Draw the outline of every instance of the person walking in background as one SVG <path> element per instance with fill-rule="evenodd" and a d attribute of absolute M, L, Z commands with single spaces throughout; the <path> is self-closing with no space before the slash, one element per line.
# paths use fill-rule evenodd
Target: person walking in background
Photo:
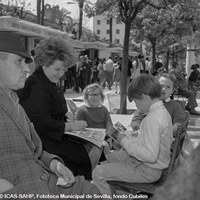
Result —
<path fill-rule="evenodd" d="M 119 61 L 118 60 L 115 64 L 114 62 L 114 67 L 113 80 L 115 83 L 115 93 L 117 93 L 115 94 L 120 93 L 120 86 L 121 74 L 121 70 L 119 65 Z M 119 89 L 119 93 L 118 91 Z"/>
<path fill-rule="evenodd" d="M 99 70 L 98 75 L 98 76 L 100 84 L 103 89 L 105 88 L 106 78 L 106 74 L 104 68 L 105 63 L 106 59 L 104 58 L 100 59 L 100 61 L 98 67 L 98 72 Z"/>
<path fill-rule="evenodd" d="M 140 71 L 139 60 L 138 56 L 136 56 L 133 61 L 132 64 L 133 69 L 132 67 L 131 81 L 132 80 L 136 78 L 140 75 Z"/>
<path fill-rule="evenodd" d="M 130 83 L 132 70 L 133 66 L 132 63 L 132 59 L 130 56 L 128 59 L 128 63 L 127 76 L 127 90 L 128 88 Z"/>
<path fill-rule="evenodd" d="M 84 56 L 84 57 L 86 65 L 87 77 L 87 81 L 86 85 L 90 85 L 88 84 L 92 83 L 92 74 L 93 64 L 92 60 L 89 59 L 87 55 Z"/>
<path fill-rule="evenodd" d="M 105 66 L 105 70 L 104 68 L 105 71 L 108 84 L 108 88 L 110 91 L 113 83 L 113 76 L 114 64 L 112 60 L 112 57 L 108 57 L 110 58 L 106 61 Z"/>
<path fill-rule="evenodd" d="M 59 199 L 60 194 L 71 195 L 100 194 L 98 188 L 87 181 L 85 181 L 83 176 L 74 177 L 74 176 L 70 169 L 64 166 L 62 159 L 56 155 L 50 154 L 43 150 L 41 141 L 37 134 L 33 125 L 30 121 L 24 110 L 20 104 L 17 96 L 16 91 L 24 87 L 27 73 L 29 73 L 28 64 L 32 61 L 25 48 L 23 41 L 17 33 L 13 32 L 0 32 L 0 103 L 0 186 L 0 192 L 6 194 L 10 197 L 13 197 L 17 195 L 26 195 L 33 194 L 35 198 L 40 199 L 40 196 L 47 196 L 51 195 Z"/>
<path fill-rule="evenodd" d="M 99 82 L 98 77 L 98 67 L 99 61 L 97 57 L 94 61 L 92 71 L 92 79 L 91 83 L 98 83 Z"/>
<path fill-rule="evenodd" d="M 83 90 L 87 85 L 88 83 L 88 71 L 87 67 L 88 69 L 88 64 L 86 63 L 85 58 L 86 57 L 82 56 L 80 58 L 80 62 L 81 62 L 79 70 L 80 70 L 80 85 L 82 92 Z"/>
<path fill-rule="evenodd" d="M 191 66 L 191 70 L 192 70 L 190 75 L 188 79 L 188 89 L 190 89 L 196 92 L 197 88 L 196 87 L 197 82 L 200 78 L 200 73 L 198 69 L 199 69 L 199 64 L 194 64 Z"/>
<path fill-rule="evenodd" d="M 149 57 L 146 57 L 145 63 L 146 69 L 146 73 L 148 74 L 152 74 L 152 65 L 150 59 L 149 61 Z"/>
<path fill-rule="evenodd" d="M 71 121 L 66 115 L 68 111 L 65 98 L 63 94 L 56 85 L 60 78 L 64 73 L 67 67 L 73 63 L 73 49 L 67 42 L 57 37 L 51 37 L 41 40 L 34 49 L 35 53 L 34 60 L 36 66 L 36 70 L 28 78 L 25 83 L 25 87 L 18 92 L 21 106 L 22 105 L 30 119 L 33 123 L 36 130 L 42 141 L 43 147 L 46 151 L 60 156 L 63 160 L 68 168 L 70 168 L 75 175 L 84 175 L 86 179 L 91 179 L 91 162 L 85 147 L 73 138 L 65 133 L 67 131 L 76 131 L 81 130 L 87 127 L 87 123 L 84 121 Z"/>
<path fill-rule="evenodd" d="M 138 57 L 139 61 L 139 66 L 141 75 L 143 73 L 146 73 L 146 69 L 144 56 L 143 55 L 139 55 Z"/>

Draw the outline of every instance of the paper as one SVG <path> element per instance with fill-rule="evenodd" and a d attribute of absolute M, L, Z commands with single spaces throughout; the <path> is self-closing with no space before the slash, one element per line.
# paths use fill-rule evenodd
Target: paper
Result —
<path fill-rule="evenodd" d="M 64 178 L 59 177 L 56 184 L 58 186 L 65 186 L 69 183 L 63 179 Z"/>

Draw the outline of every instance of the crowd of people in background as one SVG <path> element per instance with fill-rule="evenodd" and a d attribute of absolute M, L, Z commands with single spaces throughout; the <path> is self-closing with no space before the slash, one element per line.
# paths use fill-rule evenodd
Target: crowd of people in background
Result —
<path fill-rule="evenodd" d="M 65 92 L 67 88 L 72 88 L 76 92 L 82 92 L 86 86 L 93 83 L 98 83 L 104 90 L 106 86 L 111 91 L 114 83 L 114 89 L 116 94 L 120 94 L 120 85 L 122 66 L 122 57 L 118 56 L 106 58 L 95 58 L 94 60 L 90 60 L 87 55 L 83 55 L 85 56 L 80 56 L 79 60 L 76 65 L 68 69 L 65 75 L 65 79 L 64 83 L 63 92 Z M 194 109 L 197 105 L 196 100 L 196 95 L 198 88 L 200 84 L 200 79 L 199 64 L 194 64 L 190 67 L 192 71 L 190 77 L 186 78 L 185 70 L 185 66 L 179 63 L 175 62 L 173 64 L 170 68 L 170 70 L 166 69 L 166 68 L 162 62 L 157 61 L 153 67 L 152 61 L 149 58 L 142 55 L 138 55 L 134 57 L 129 56 L 128 60 L 127 77 L 127 88 L 132 80 L 144 73 L 147 74 L 151 74 L 159 78 L 163 73 L 168 72 L 173 73 L 176 79 L 175 91 L 182 96 L 188 99 L 188 103 L 186 109 L 190 111 L 190 113 L 196 115 L 200 115 L 200 113 Z M 176 66 L 179 65 L 179 67 Z"/>
<path fill-rule="evenodd" d="M 68 88 L 73 88 L 73 91 L 78 92 L 76 93 L 82 92 L 84 88 L 88 85 L 93 83 L 97 83 L 102 86 L 103 90 L 107 86 L 110 91 L 114 82 L 115 84 L 115 92 L 120 94 L 120 83 L 121 75 L 122 61 L 122 57 L 116 55 L 113 59 L 111 56 L 108 59 L 104 58 L 95 58 L 94 60 L 90 60 L 87 55 L 83 55 L 79 57 L 78 62 L 74 66 L 70 68 L 66 71 L 61 84 L 64 93 Z M 147 56 L 146 60 L 142 54 L 138 56 L 132 57 L 130 56 L 128 61 L 127 82 L 127 86 L 133 78 L 135 78 L 142 73 L 150 74 L 152 70 L 151 62 Z"/>

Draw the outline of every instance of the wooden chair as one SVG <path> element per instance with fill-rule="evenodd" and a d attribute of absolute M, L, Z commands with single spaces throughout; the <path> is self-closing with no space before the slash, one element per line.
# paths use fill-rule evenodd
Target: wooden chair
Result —
<path fill-rule="evenodd" d="M 109 112 L 112 114 L 120 114 L 120 95 L 112 93 L 107 93 L 109 94 L 106 94 L 108 100 L 109 108 Z M 127 114 L 132 114 L 135 110 L 133 109 L 127 109 Z"/>
<path fill-rule="evenodd" d="M 157 181 L 153 183 L 135 183 L 116 181 L 108 181 L 109 184 L 111 189 L 112 195 L 115 194 L 116 194 L 116 190 L 124 191 L 134 195 L 138 193 L 145 194 L 149 194 L 149 196 L 153 196 L 154 193 L 156 188 L 160 186 L 165 182 L 167 178 L 175 169 L 175 164 L 179 157 L 181 153 L 182 149 L 182 147 L 186 133 L 188 124 L 190 117 L 189 111 L 188 113 L 186 110 L 186 117 L 184 122 L 183 123 L 178 125 L 177 129 L 177 133 L 174 138 L 176 138 L 175 139 L 172 144 L 171 153 L 171 157 L 170 162 L 168 167 L 162 171 L 161 178 Z"/>
<path fill-rule="evenodd" d="M 108 100 L 109 106 L 109 112 L 113 114 L 117 114 L 119 113 L 120 103 L 120 96 L 116 94 L 112 93 L 109 93 L 106 95 Z"/>
<path fill-rule="evenodd" d="M 73 99 L 69 98 L 66 99 L 68 110 L 68 111 L 72 113 L 74 119 L 77 110 L 78 108 L 74 102 Z"/>

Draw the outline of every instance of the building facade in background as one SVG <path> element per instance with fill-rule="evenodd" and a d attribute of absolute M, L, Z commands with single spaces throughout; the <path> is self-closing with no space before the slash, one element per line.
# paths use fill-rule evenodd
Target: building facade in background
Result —
<path fill-rule="evenodd" d="M 96 15 L 98 16 L 94 16 L 93 21 L 93 30 L 96 35 L 101 39 L 104 39 L 109 42 L 110 40 L 110 19 L 105 16 L 101 15 Z M 124 23 L 120 22 L 119 18 L 113 18 L 112 31 L 112 43 L 114 44 L 123 46 L 124 36 L 125 27 Z"/>

